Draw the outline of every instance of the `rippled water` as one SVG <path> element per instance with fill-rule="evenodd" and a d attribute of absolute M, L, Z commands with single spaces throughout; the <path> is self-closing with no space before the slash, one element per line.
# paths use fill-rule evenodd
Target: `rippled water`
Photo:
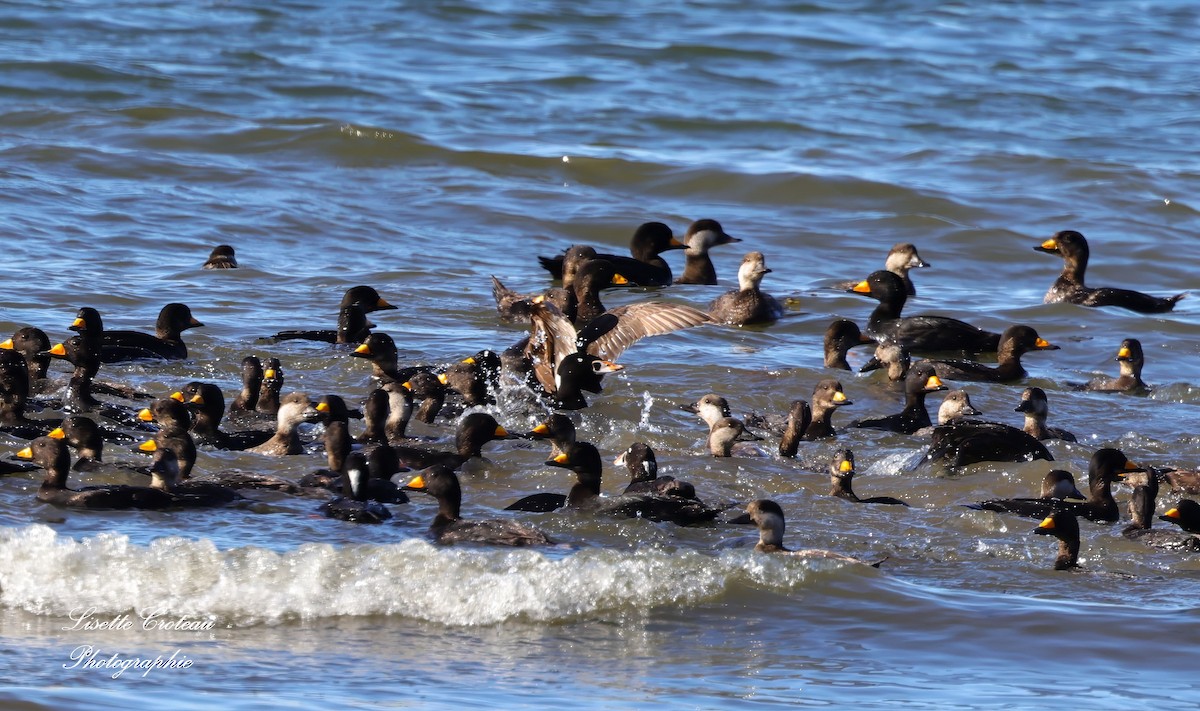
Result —
<path fill-rule="evenodd" d="M 431 547 L 423 538 L 434 504 L 420 496 L 383 527 L 354 526 L 317 517 L 313 500 L 267 495 L 266 511 L 66 512 L 33 504 L 37 475 L 0 480 L 0 664 L 5 708 L 256 707 L 351 705 L 624 707 L 651 702 L 682 708 L 851 703 L 861 707 L 1041 707 L 1064 702 L 1106 709 L 1175 701 L 1191 693 L 1200 562 L 1122 539 L 1118 526 L 1083 525 L 1083 572 L 1053 572 L 1053 542 L 1029 535 L 1036 522 L 963 509 L 958 503 L 1034 492 L 1045 464 L 983 464 L 950 479 L 916 466 L 925 440 L 864 430 L 802 447 L 799 459 L 706 457 L 702 424 L 677 407 L 713 390 L 729 397 L 736 414 L 783 411 L 824 377 L 839 377 L 853 403 L 834 423 L 898 411 L 899 395 L 876 373 L 866 377 L 821 368 L 821 334 L 835 315 L 864 323 L 874 302 L 830 288 L 878 269 L 893 242 L 913 241 L 933 267 L 913 273 L 919 292 L 908 311 L 954 314 L 991 330 L 1026 322 L 1063 350 L 1025 356 L 1030 382 L 1049 391 L 1053 423 L 1076 432 L 1080 444 L 1050 444 L 1057 463 L 1082 474 L 1094 449 L 1117 445 L 1140 464 L 1197 466 L 1197 295 L 1164 316 L 1041 302 L 1061 263 L 1031 249 L 1058 229 L 1080 229 L 1093 244 L 1089 281 L 1168 295 L 1196 288 L 1197 9 L 1190 3 L 730 3 L 697 3 L 145 3 L 10 4 L 0 9 L 7 48 L 0 73 L 0 230 L 10 254 L 1 266 L 0 333 L 33 323 L 59 341 L 80 305 L 100 308 L 109 327 L 149 329 L 164 302 L 185 301 L 206 327 L 187 332 L 190 361 L 105 366 L 101 377 L 163 395 L 198 377 L 234 392 L 244 354 L 281 358 L 290 388 L 360 400 L 369 386 L 366 364 L 323 344 L 261 340 L 282 327 L 332 326 L 345 288 L 370 283 L 401 309 L 372 315 L 410 362 L 444 362 L 521 337 L 494 315 L 488 275 L 525 292 L 549 285 L 534 259 L 581 241 L 622 251 L 637 224 L 715 218 L 744 242 L 712 252 L 722 284 L 605 294 L 607 305 L 660 297 L 703 306 L 732 284 L 743 252 L 761 249 L 772 269 L 763 288 L 789 300 L 786 318 L 768 327 L 699 329 L 637 344 L 620 359 L 628 367 L 582 415 L 580 431 L 609 461 L 636 439 L 652 444 L 663 471 L 692 481 L 706 500 L 777 499 L 789 516 L 788 542 L 887 560 L 881 570 L 755 555 L 750 531 L 539 513 L 526 518 L 567 544 L 545 551 Z M 484 515 L 534 490 L 565 491 L 569 475 L 544 466 L 544 445 L 501 441 L 463 477 L 468 515 Z M 1149 398 L 1075 392 L 1071 385 L 1117 369 L 1112 357 L 1125 336 L 1144 342 Z M 826 464 L 837 446 L 855 449 L 859 494 L 901 496 L 913 509 L 859 507 L 827 496 Z M 324 463 L 319 453 L 283 459 L 202 450 L 198 471 L 238 469 L 298 476 Z M 1017 425 L 1018 386 L 967 384 L 974 403 L 991 418 Z M 86 648 L 123 658 L 188 657 L 188 668 L 85 669 L 71 657 Z M 509 398 L 494 411 L 510 430 L 531 427 L 542 415 Z M 234 244 L 241 270 L 199 270 L 211 246 Z M 71 630 L 90 609 L 96 621 L 129 616 L 131 629 Z M 212 629 L 147 629 L 141 616 L 202 621 Z M 620 491 L 622 474 L 607 466 L 605 493 Z M 447 439 L 449 423 L 416 431 Z M 137 462 L 139 455 L 117 449 L 107 459 Z"/>

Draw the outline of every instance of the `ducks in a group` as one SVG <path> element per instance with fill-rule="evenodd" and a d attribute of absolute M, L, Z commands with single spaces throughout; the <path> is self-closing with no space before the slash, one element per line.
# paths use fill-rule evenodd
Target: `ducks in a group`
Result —
<path fill-rule="evenodd" d="M 116 485 L 86 487 L 76 490 L 67 487 L 68 477 L 71 470 L 70 455 L 63 440 L 42 436 L 31 441 L 28 447 L 18 452 L 18 456 L 31 460 L 46 471 L 46 475 L 37 492 L 37 500 L 60 507 L 94 509 L 163 509 L 178 505 L 172 495 L 160 489 L 142 486 Z"/>
<path fill-rule="evenodd" d="M 665 286 L 672 284 L 672 275 L 669 265 L 659 256 L 665 251 L 686 248 L 685 244 L 674 237 L 670 227 L 660 222 L 647 222 L 638 227 L 630 242 L 630 256 L 596 253 L 592 259 L 608 262 L 629 281 L 640 286 Z M 554 257 L 538 257 L 540 263 L 555 279 L 562 278 L 564 255 Z"/>
<path fill-rule="evenodd" d="M 181 303 L 167 303 L 157 317 L 154 334 L 128 330 L 105 330 L 99 311 L 90 307 L 81 308 L 69 328 L 99 347 L 97 352 L 102 363 L 110 363 L 141 359 L 157 359 L 178 360 L 187 359 L 188 352 L 180 334 L 185 330 L 204 326 L 193 316 L 189 306 Z"/>
<path fill-rule="evenodd" d="M 1088 306 L 1116 306 L 1143 313 L 1160 313 L 1170 311 L 1187 293 L 1182 293 L 1166 298 L 1154 296 L 1131 290 L 1115 288 L 1090 288 L 1086 286 L 1084 280 L 1090 252 L 1087 240 L 1080 232 L 1073 230 L 1063 230 L 1032 249 L 1042 252 L 1062 256 L 1064 263 L 1062 272 L 1045 295 L 1044 303 L 1068 302 Z"/>
<path fill-rule="evenodd" d="M 960 419 L 933 427 L 927 459 L 953 468 L 964 467 L 975 463 L 987 461 L 1005 462 L 1016 461 L 1053 460 L 1052 453 L 1035 437 L 1021 429 L 1003 423 Z"/>
<path fill-rule="evenodd" d="M 744 255 L 737 289 L 715 299 L 708 312 L 654 298 L 607 310 L 600 299 L 602 290 L 615 285 L 667 286 L 674 276 L 661 253 L 685 247 L 686 268 L 677 283 L 716 284 L 708 248 L 735 241 L 714 220 L 699 220 L 681 243 L 663 223 L 645 223 L 635 235 L 630 257 L 600 254 L 592 247 L 574 246 L 561 259 L 563 289 L 532 295 L 514 294 L 494 279 L 493 288 L 501 315 L 530 321 L 529 337 L 502 353 L 487 350 L 447 367 L 401 366 L 399 348 L 388 334 L 374 332 L 366 314 L 394 307 L 369 286 L 355 287 L 344 293 L 336 331 L 280 332 L 275 338 L 312 338 L 354 346 L 351 355 L 371 361 L 376 379 L 363 407 L 367 426 L 356 445 L 350 434 L 346 401 L 331 393 L 317 407 L 303 392 L 281 395 L 283 372 L 277 359 L 244 358 L 239 396 L 230 412 L 278 412 L 276 432 L 225 432 L 219 428 L 225 408 L 219 385 L 195 381 L 144 410 L 161 427 L 153 442 L 152 486 L 68 490 L 58 445 L 37 436 L 29 451 L 49 472 L 38 498 L 61 506 L 163 508 L 215 505 L 237 497 L 230 488 L 189 479 L 196 462 L 196 443 L 263 454 L 298 454 L 305 451 L 297 425 L 322 420 L 326 478 L 336 477 L 343 495 L 322 505 L 325 515 L 352 521 L 383 521 L 392 513 L 377 500 L 402 501 L 391 476 L 407 467 L 423 470 L 409 481 L 409 488 L 434 495 L 440 508 L 430 532 L 439 543 L 469 541 L 506 545 L 548 544 L 550 538 L 514 520 L 463 521 L 461 484 L 454 470 L 480 454 L 485 442 L 512 437 L 489 413 L 471 412 L 459 420 L 454 451 L 437 451 L 406 440 L 406 427 L 419 399 L 421 421 L 432 424 L 450 389 L 454 414 L 464 407 L 510 412 L 499 382 L 527 373 L 546 397 L 538 404 L 565 411 L 584 407 L 583 391 L 600 392 L 600 376 L 622 368 L 613 361 L 637 339 L 716 321 L 738 325 L 769 322 L 782 316 L 782 304 L 759 288 L 767 269 L 761 251 Z M 1051 458 L 1039 440 L 1076 438 L 1046 425 L 1046 393 L 1041 388 L 1026 388 L 1017 411 L 1026 414 L 1025 430 L 966 419 L 977 414 L 965 392 L 948 395 L 933 429 L 924 402 L 927 393 L 946 389 L 941 379 L 1009 383 L 1027 375 L 1019 360 L 1028 351 L 1057 349 L 1024 324 L 995 335 L 948 316 L 902 316 L 906 299 L 916 293 L 907 271 L 926 266 L 912 244 L 895 245 L 885 267 L 851 289 L 879 300 L 863 333 L 853 321 L 838 318 L 825 331 L 824 366 L 848 371 L 847 352 L 858 344 L 877 343 L 876 357 L 905 382 L 905 410 L 893 416 L 859 421 L 854 426 L 911 434 L 932 429 L 930 457 L 959 465 L 1000 453 L 1022 459 Z M 577 439 L 576 418 L 556 411 L 527 436 L 553 440 L 546 465 L 571 470 L 577 479 L 568 494 L 538 494 L 508 508 L 523 511 L 550 511 L 566 507 L 581 512 L 688 524 L 712 521 L 721 509 L 703 505 L 690 483 L 659 475 L 655 453 L 644 441 L 632 444 L 615 463 L 628 469 L 631 479 L 619 496 L 601 495 L 602 458 L 596 446 Z M 1079 516 L 1104 522 L 1117 519 L 1110 485 L 1124 472 L 1139 470 L 1119 450 L 1100 449 L 1089 464 L 1089 498 L 1082 502 L 1064 500 L 1079 495 L 1069 472 L 1052 470 L 1043 486 L 1043 499 L 986 500 L 979 508 L 1046 517 L 1039 530 L 1064 540 L 1061 567 L 1077 564 Z M 100 363 L 139 358 L 186 359 L 180 332 L 201 325 L 183 303 L 164 306 L 155 334 L 105 330 L 97 310 L 83 307 L 71 327 L 80 333 L 71 358 L 77 372 L 67 389 L 69 402 L 100 412 L 90 389 Z M 29 388 L 44 376 L 50 339 L 28 326 L 0 345 L 0 389 L 5 397 L 3 415 L 20 414 Z M 850 403 L 837 379 L 820 380 L 810 400 L 793 401 L 778 452 L 794 457 L 801 441 L 833 437 L 832 412 Z M 691 406 L 709 425 L 707 450 L 717 457 L 737 456 L 740 441 L 762 439 L 733 417 L 726 399 L 710 393 Z M 745 519 L 760 526 L 758 550 L 857 560 L 825 551 L 788 551 L 783 546 L 783 510 L 764 498 L 747 505 Z M 82 468 L 100 466 L 103 442 L 95 420 L 74 415 L 51 433 L 75 446 Z M 1158 482 L 1154 473 L 1134 488 L 1126 537 L 1149 543 L 1163 531 L 1150 531 Z M 829 466 L 831 495 L 857 503 L 908 505 L 892 497 L 859 498 L 853 491 L 854 457 L 849 449 L 839 451 Z M 1141 343 L 1127 338 L 1118 353 L 1122 378 L 1089 384 L 1092 390 L 1144 390 Z M 1080 260 L 1074 233 L 1062 232 L 1053 241 L 1075 281 L 1063 301 L 1085 291 L 1094 306 L 1104 293 L 1141 294 L 1083 288 L 1086 242 Z M 909 361 L 909 351 L 987 352 L 997 350 L 996 367 L 960 360 Z M 1185 499 L 1162 517 L 1200 531 L 1200 516 Z M 235 268 L 233 248 L 221 245 L 204 268 Z M 1137 310 L 1138 299 L 1122 295 L 1120 305 Z M 1022 449 L 1012 432 L 1042 449 Z M 18 422 L 47 429 L 55 420 Z M 1183 546 L 1200 546 L 1199 539 L 1184 537 Z"/>

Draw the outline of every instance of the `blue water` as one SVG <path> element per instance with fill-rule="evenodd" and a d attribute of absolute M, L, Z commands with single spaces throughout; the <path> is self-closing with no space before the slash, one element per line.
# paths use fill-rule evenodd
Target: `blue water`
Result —
<path fill-rule="evenodd" d="M 1081 476 L 1094 449 L 1115 445 L 1139 463 L 1195 469 L 1200 459 L 1196 294 L 1164 316 L 1041 302 L 1061 263 L 1031 249 L 1062 228 L 1083 231 L 1093 246 L 1088 281 L 1168 295 L 1196 288 L 1199 168 L 1194 156 L 1198 9 L 1191 3 L 666 2 L 662 3 L 101 3 L 9 4 L 0 9 L 0 227 L 9 255 L 0 266 L 0 335 L 33 323 L 59 342 L 80 305 L 100 308 L 109 328 L 149 329 L 164 302 L 185 301 L 206 327 L 186 332 L 189 361 L 105 366 L 101 377 L 164 396 L 197 377 L 234 393 L 243 355 L 279 356 L 292 389 L 361 401 L 369 389 L 368 367 L 325 345 L 262 340 L 281 328 L 332 326 L 345 288 L 370 283 L 401 309 L 372 314 L 408 363 L 445 362 L 522 337 L 494 314 L 489 275 L 525 292 L 551 284 L 534 259 L 582 242 L 621 252 L 637 224 L 663 220 L 680 236 L 692 220 L 711 216 L 744 242 L 712 251 L 721 285 L 605 293 L 606 305 L 664 298 L 703 306 L 732 285 L 743 253 L 760 249 L 772 270 L 762 288 L 788 300 L 786 317 L 769 327 L 699 329 L 636 344 L 620 360 L 628 368 L 583 412 L 579 432 L 610 461 L 636 439 L 653 445 L 662 471 L 690 480 L 707 500 L 777 499 L 788 514 L 787 542 L 887 560 L 881 570 L 756 555 L 751 531 L 548 514 L 528 518 L 567 545 L 545 551 L 437 548 L 423 538 L 435 507 L 421 496 L 382 527 L 358 527 L 317 517 L 313 500 L 268 495 L 269 511 L 67 512 L 34 504 L 37 475 L 0 479 L 0 704 L 6 708 L 544 707 L 730 708 L 852 704 L 862 708 L 1117 708 L 1174 702 L 1192 693 L 1200 562 L 1122 539 L 1117 526 L 1083 525 L 1083 572 L 1053 572 L 1054 543 L 1029 534 L 1036 522 L 961 509 L 960 503 L 1033 492 L 1044 464 L 987 464 L 950 479 L 916 466 L 926 440 L 861 430 L 803 447 L 798 459 L 707 457 L 703 424 L 677 407 L 715 390 L 739 413 L 784 411 L 822 378 L 839 377 L 854 404 L 834 424 L 899 410 L 899 396 L 882 377 L 822 369 L 821 334 L 835 316 L 865 322 L 873 302 L 829 287 L 878 270 L 891 244 L 913 241 L 933 267 L 913 272 L 919 294 L 909 310 L 954 315 L 993 330 L 1027 322 L 1062 350 L 1025 356 L 1025 368 L 1051 398 L 1051 423 L 1075 431 L 1079 444 L 1050 444 L 1057 463 Z M 546 466 L 541 443 L 497 442 L 464 478 L 467 515 L 486 516 L 528 492 L 565 490 L 570 479 Z M 1144 342 L 1148 398 L 1076 392 L 1071 384 L 1116 371 L 1115 351 L 1126 336 Z M 827 496 L 827 462 L 838 445 L 855 449 L 860 494 L 904 497 L 912 510 L 867 510 Z M 319 452 L 285 459 L 202 450 L 198 473 L 230 469 L 298 476 L 324 464 Z M 88 645 L 124 659 L 187 656 L 191 667 L 140 671 L 71 667 L 73 651 Z M 973 402 L 991 418 L 1017 425 L 1018 386 L 967 384 Z M 132 615 L 132 630 L 70 630 L 73 615 L 92 608 L 103 618 Z M 138 620 L 150 613 L 212 622 L 211 631 L 145 630 Z M 543 413 L 503 400 L 493 411 L 514 432 L 535 425 Z M 214 244 L 234 244 L 242 268 L 218 273 L 198 269 Z M 623 473 L 606 464 L 604 493 L 619 492 Z M 447 442 L 452 423 L 412 429 Z M 66 385 L 66 371 L 54 365 L 51 391 Z M 0 434 L 0 453 L 25 445 Z M 140 461 L 119 447 L 106 460 Z M 1163 492 L 1160 514 L 1179 497 Z"/>

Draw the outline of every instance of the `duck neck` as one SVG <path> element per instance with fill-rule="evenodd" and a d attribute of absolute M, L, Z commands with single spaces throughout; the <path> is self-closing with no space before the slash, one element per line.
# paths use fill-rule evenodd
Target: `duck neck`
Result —
<path fill-rule="evenodd" d="M 1045 425 L 1045 417 L 1028 411 L 1025 415 L 1023 430 L 1028 434 L 1036 439 L 1041 440 L 1046 438 L 1049 434 Z"/>
<path fill-rule="evenodd" d="M 717 278 L 714 266 L 711 259 L 706 251 L 694 254 L 689 249 L 685 256 L 685 267 L 680 283 L 711 285 L 717 284 Z"/>
<path fill-rule="evenodd" d="M 1075 540 L 1069 541 L 1063 540 L 1059 540 L 1059 552 L 1054 565 L 1055 570 L 1066 570 L 1078 567 L 1078 558 L 1080 547 L 1080 540 Z"/>

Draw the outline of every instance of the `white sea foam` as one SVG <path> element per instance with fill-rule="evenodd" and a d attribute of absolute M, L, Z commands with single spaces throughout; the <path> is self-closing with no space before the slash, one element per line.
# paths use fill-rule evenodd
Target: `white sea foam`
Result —
<path fill-rule="evenodd" d="M 488 625 L 510 620 L 558 621 L 577 618 L 605 610 L 646 609 L 669 604 L 693 604 L 718 597 L 734 583 L 785 591 L 803 583 L 815 568 L 829 568 L 828 564 L 767 556 L 743 549 L 714 554 L 660 549 L 621 550 L 590 548 L 571 552 L 524 549 L 441 547 L 414 538 L 393 544 L 338 547 L 326 544 L 302 544 L 285 553 L 254 547 L 219 550 L 211 541 L 169 537 L 138 546 L 122 534 L 106 533 L 80 540 L 60 535 L 47 525 L 0 529 L 0 603 L 36 614 L 66 616 L 79 608 L 94 608 L 97 615 L 154 609 L 173 616 L 214 619 L 221 625 L 241 626 L 346 615 L 398 615 L 451 625 Z"/>

